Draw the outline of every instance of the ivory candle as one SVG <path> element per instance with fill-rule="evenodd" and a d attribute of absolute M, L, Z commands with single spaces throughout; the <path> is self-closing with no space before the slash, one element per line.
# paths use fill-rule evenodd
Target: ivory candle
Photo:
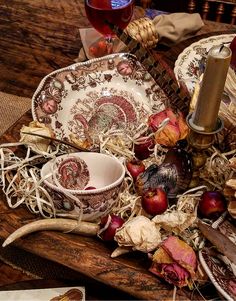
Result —
<path fill-rule="evenodd" d="M 230 48 L 222 45 L 220 46 L 213 46 L 210 50 L 208 54 L 207 59 L 206 66 L 197 101 L 196 106 L 191 119 L 191 124 L 197 131 L 211 132 L 215 130 L 219 111 L 221 100 L 230 63 L 231 57 L 231 52 Z"/>

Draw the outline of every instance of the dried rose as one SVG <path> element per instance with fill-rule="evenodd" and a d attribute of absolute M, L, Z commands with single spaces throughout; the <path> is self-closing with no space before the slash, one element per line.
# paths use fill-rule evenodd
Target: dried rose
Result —
<path fill-rule="evenodd" d="M 175 113 L 169 108 L 168 108 L 163 111 L 151 115 L 148 120 L 148 124 L 152 131 L 156 133 L 154 134 L 155 138 L 155 142 L 166 146 L 174 146 L 178 140 L 182 140 L 182 139 L 186 138 L 187 135 L 189 131 L 189 129 L 181 112 Z M 161 129 L 159 129 L 160 127 L 162 122 L 168 118 L 169 120 L 165 126 Z"/>
<path fill-rule="evenodd" d="M 197 262 L 197 258 L 195 253 L 191 247 L 186 243 L 175 236 L 170 236 L 163 242 L 159 248 L 154 254 L 152 260 L 153 260 L 152 265 L 149 270 L 153 273 L 160 277 L 165 279 L 169 283 L 179 287 L 188 286 L 192 289 L 192 281 L 196 278 Z"/>
<path fill-rule="evenodd" d="M 117 241 L 119 246 L 126 247 L 132 247 L 133 250 L 138 250 L 146 253 L 155 250 L 161 241 L 160 227 L 153 222 L 145 216 L 137 216 L 132 219 L 126 223 L 119 229 L 117 231 L 113 240 Z"/>

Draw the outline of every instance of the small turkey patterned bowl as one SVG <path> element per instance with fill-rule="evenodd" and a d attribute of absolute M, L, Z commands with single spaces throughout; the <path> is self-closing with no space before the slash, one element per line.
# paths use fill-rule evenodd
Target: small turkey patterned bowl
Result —
<path fill-rule="evenodd" d="M 49 193 L 53 200 L 57 215 L 77 218 L 81 217 L 85 221 L 94 221 L 109 213 L 117 201 L 125 175 L 125 169 L 122 163 L 116 158 L 109 155 L 92 152 L 81 152 L 77 153 L 72 153 L 60 156 L 47 162 L 41 169 L 41 175 L 46 189 Z"/>

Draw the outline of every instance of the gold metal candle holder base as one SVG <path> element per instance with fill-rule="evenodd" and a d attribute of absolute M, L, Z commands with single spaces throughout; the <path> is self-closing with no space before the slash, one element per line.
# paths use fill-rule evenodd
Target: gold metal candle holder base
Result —
<path fill-rule="evenodd" d="M 205 165 L 207 158 L 207 154 L 206 150 L 214 143 L 215 138 L 215 134 L 222 130 L 224 126 L 223 121 L 218 117 L 217 119 L 216 126 L 214 130 L 210 132 L 205 129 L 203 129 L 199 130 L 200 126 L 195 126 L 192 120 L 192 113 L 191 113 L 187 116 L 186 120 L 187 124 L 190 129 L 190 132 L 188 136 L 188 142 L 191 147 L 192 147 L 193 169 L 194 170 L 191 182 L 189 186 L 189 188 L 193 188 L 199 185 L 199 169 Z"/>
<path fill-rule="evenodd" d="M 222 130 L 224 126 L 224 123 L 218 116 L 215 129 L 212 131 L 205 131 L 207 130 L 203 129 L 200 130 L 198 126 L 195 126 L 193 122 L 192 121 L 192 113 L 190 113 L 187 117 L 186 121 L 188 126 L 190 129 L 190 133 L 188 136 L 188 141 L 190 145 L 194 148 L 198 150 L 204 150 L 210 147 L 214 142 L 215 138 L 215 134 Z"/>

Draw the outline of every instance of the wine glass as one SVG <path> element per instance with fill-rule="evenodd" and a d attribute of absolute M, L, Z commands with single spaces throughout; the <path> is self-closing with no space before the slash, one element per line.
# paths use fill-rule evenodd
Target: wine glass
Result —
<path fill-rule="evenodd" d="M 109 23 L 113 24 L 117 26 L 122 29 L 125 29 L 131 20 L 133 14 L 134 4 L 134 0 L 85 0 L 85 8 L 87 17 L 93 27 L 105 37 L 106 43 L 107 52 L 108 54 L 112 53 L 115 33 L 110 29 Z"/>

